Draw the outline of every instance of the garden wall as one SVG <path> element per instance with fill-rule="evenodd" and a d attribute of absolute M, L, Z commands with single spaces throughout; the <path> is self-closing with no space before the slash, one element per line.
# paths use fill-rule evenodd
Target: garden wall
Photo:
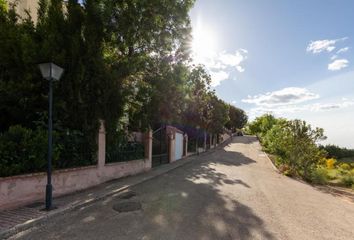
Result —
<path fill-rule="evenodd" d="M 54 171 L 52 175 L 53 195 L 58 196 L 85 189 L 110 180 L 139 173 L 144 171 L 148 171 L 151 167 L 152 133 L 148 132 L 145 136 L 145 159 L 135 160 L 124 162 L 120 162 L 105 164 L 105 132 L 103 124 L 101 124 L 98 139 L 99 146 L 98 149 L 98 164 L 94 166 L 90 166 Z M 46 173 L 36 173 L 34 174 L 30 174 L 15 176 L 0 178 L 0 210 L 7 209 L 27 204 L 36 201 L 44 201 L 45 195 L 45 188 L 47 181 Z"/>

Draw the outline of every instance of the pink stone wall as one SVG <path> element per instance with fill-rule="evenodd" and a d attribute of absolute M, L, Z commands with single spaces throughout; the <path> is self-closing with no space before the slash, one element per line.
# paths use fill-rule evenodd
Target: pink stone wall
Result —
<path fill-rule="evenodd" d="M 150 169 L 145 160 L 136 160 L 132 161 L 107 164 L 103 167 L 93 166 L 54 171 L 52 176 L 53 192 L 53 196 L 59 196 L 88 188 L 110 180 L 130 175 L 133 175 Z M 44 201 L 46 181 L 46 173 L 37 173 L 35 174 L 31 174 L 2 178 L 0 178 L 0 210 L 6 209 L 27 204 L 36 201 Z"/>
<path fill-rule="evenodd" d="M 152 149 L 152 132 L 150 131 L 145 134 L 145 159 L 105 164 L 105 132 L 104 123 L 102 120 L 98 136 L 98 163 L 94 166 L 82 167 L 69 169 L 54 171 L 52 176 L 53 192 L 53 196 L 59 196 L 88 188 L 110 180 L 120 178 L 125 176 L 134 175 L 151 169 Z M 7 209 L 31 203 L 35 201 L 44 201 L 45 195 L 45 187 L 47 182 L 46 173 L 37 173 L 1 178 L 0 179 L 0 210 Z"/>

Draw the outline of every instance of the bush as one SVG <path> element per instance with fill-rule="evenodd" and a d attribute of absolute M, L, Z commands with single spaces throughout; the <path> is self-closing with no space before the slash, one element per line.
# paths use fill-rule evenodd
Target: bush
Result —
<path fill-rule="evenodd" d="M 294 171 L 286 164 L 280 164 L 278 170 L 279 168 L 279 171 L 283 174 L 287 176 L 292 176 L 294 175 Z"/>
<path fill-rule="evenodd" d="M 67 129 L 60 132 L 60 133 L 56 132 L 54 144 L 57 151 L 58 156 L 54 162 L 53 158 L 53 166 L 60 169 L 65 168 L 84 166 L 91 165 L 96 163 L 96 151 L 97 146 L 92 144 L 88 141 L 88 137 L 84 135 L 81 131 L 77 130 L 71 130 Z"/>
<path fill-rule="evenodd" d="M 350 165 L 346 163 L 342 163 L 341 165 L 340 163 L 340 168 L 346 171 L 350 170 L 351 168 L 351 166 Z"/>
<path fill-rule="evenodd" d="M 0 134 L 0 177 L 10 176 L 27 173 L 41 172 L 46 170 L 47 162 L 47 153 L 48 147 L 47 130 L 39 127 L 34 130 L 23 127 L 19 125 L 15 125 L 10 127 L 6 132 Z M 95 155 L 96 149 L 88 143 L 87 138 L 79 131 L 62 130 L 60 134 L 57 132 L 53 132 L 53 156 L 52 163 L 53 169 L 60 168 L 65 168 L 90 165 L 95 163 Z"/>
<path fill-rule="evenodd" d="M 328 173 L 326 169 L 324 168 L 316 168 L 312 171 L 311 176 L 311 182 L 315 183 L 316 184 L 326 184 L 328 180 Z"/>
<path fill-rule="evenodd" d="M 326 161 L 326 165 L 327 169 L 333 169 L 336 162 L 337 161 L 333 158 L 328 159 Z"/>
<path fill-rule="evenodd" d="M 47 135 L 45 130 L 39 128 L 35 130 L 28 129 L 23 127 L 19 125 L 15 125 L 10 127 L 8 131 L 0 134 L 0 175 L 1 177 L 14 175 L 29 172 L 35 172 L 44 170 L 46 165 L 47 141 Z"/>
<path fill-rule="evenodd" d="M 344 175 L 341 180 L 341 183 L 348 187 L 352 187 L 350 186 L 354 185 L 354 174 L 350 173 L 349 173 L 345 175 Z"/>

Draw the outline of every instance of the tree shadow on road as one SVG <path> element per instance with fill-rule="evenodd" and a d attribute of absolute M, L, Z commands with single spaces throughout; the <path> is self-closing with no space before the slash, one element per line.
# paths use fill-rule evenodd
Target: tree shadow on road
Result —
<path fill-rule="evenodd" d="M 219 150 L 214 153 L 197 158 L 190 163 L 162 175 L 146 181 L 131 188 L 136 194 L 132 199 L 122 200 L 119 196 L 107 198 L 87 208 L 64 215 L 47 225 L 45 229 L 32 234 L 24 235 L 24 239 L 48 239 L 52 238 L 63 239 L 120 239 L 124 240 L 139 239 L 149 240 L 156 239 L 194 240 L 199 239 L 207 240 L 222 239 L 275 239 L 274 235 L 267 229 L 263 220 L 239 197 L 241 193 L 248 194 L 253 189 L 243 180 L 228 175 L 227 171 L 220 171 L 220 165 L 223 169 L 238 168 L 256 163 L 255 161 L 238 152 Z M 122 201 L 137 201 L 142 204 L 143 210 L 127 213 L 117 213 L 112 209 L 113 205 Z"/>
<path fill-rule="evenodd" d="M 139 234 L 147 239 L 274 239 L 274 236 L 266 228 L 262 219 L 255 214 L 251 208 L 247 206 L 244 202 L 240 202 L 232 193 L 223 191 L 223 187 L 239 185 L 249 189 L 249 185 L 240 179 L 234 179 L 222 172 L 218 171 L 216 164 L 226 165 L 227 168 L 256 163 L 255 161 L 237 152 L 230 152 L 222 150 L 220 157 L 211 157 L 199 158 L 194 163 L 188 164 L 174 171 L 140 185 L 133 188 L 138 194 L 143 203 L 144 209 L 144 216 L 141 221 L 142 227 Z"/>

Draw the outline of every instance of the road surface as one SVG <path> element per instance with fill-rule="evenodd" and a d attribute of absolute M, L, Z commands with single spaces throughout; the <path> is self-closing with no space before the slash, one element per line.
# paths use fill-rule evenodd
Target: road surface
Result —
<path fill-rule="evenodd" d="M 322 239 L 343 239 L 347 240 L 354 239 L 354 205 L 341 199 L 319 191 L 308 185 L 276 173 L 254 137 L 237 137 L 225 148 L 201 155 L 196 160 L 184 165 L 165 174 L 135 186 L 129 190 L 137 196 L 127 196 L 125 200 L 118 196 L 108 198 L 82 209 L 54 218 L 46 224 L 16 235 L 12 239 L 120 239 L 124 240 L 141 239 L 174 239 L 178 240 L 215 239 Z M 113 210 L 113 206 L 124 202 L 135 202 L 141 204 L 142 210 L 121 213 Z"/>

